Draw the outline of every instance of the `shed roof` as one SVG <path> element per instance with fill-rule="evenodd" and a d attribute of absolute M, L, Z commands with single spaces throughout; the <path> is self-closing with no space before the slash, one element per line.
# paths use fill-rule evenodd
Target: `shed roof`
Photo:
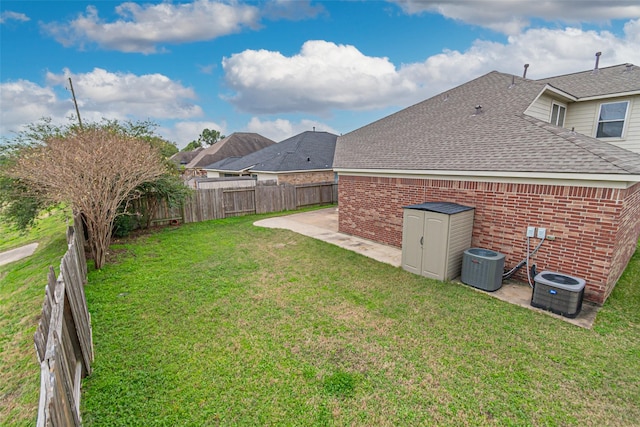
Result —
<path fill-rule="evenodd" d="M 393 114 L 338 138 L 334 167 L 350 169 L 424 170 L 556 173 L 603 174 L 640 174 L 640 155 L 608 143 L 557 127 L 524 114 L 527 108 L 547 86 L 548 81 L 533 81 L 494 71 L 476 79 Z"/>
<path fill-rule="evenodd" d="M 445 214 L 452 215 L 471 210 L 476 208 L 449 202 L 424 202 L 424 203 L 407 206 L 404 207 L 404 209 L 409 209 L 427 211 Z"/>

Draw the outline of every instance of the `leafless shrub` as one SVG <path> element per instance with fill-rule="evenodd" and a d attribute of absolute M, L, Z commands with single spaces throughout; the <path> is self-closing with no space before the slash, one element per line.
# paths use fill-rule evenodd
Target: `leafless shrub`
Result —
<path fill-rule="evenodd" d="M 152 148 L 148 142 L 106 129 L 92 128 L 83 130 L 77 129 L 63 136 L 54 136 L 46 139 L 42 145 L 31 147 L 22 151 L 14 166 L 9 171 L 9 175 L 24 182 L 31 192 L 40 197 L 55 203 L 62 202 L 67 203 L 75 211 L 84 215 L 89 235 L 88 241 L 92 251 L 96 269 L 102 268 L 110 242 L 113 223 L 121 211 L 118 207 L 139 196 L 134 190 L 141 184 L 155 179 L 166 172 L 166 167 L 156 149 Z"/>

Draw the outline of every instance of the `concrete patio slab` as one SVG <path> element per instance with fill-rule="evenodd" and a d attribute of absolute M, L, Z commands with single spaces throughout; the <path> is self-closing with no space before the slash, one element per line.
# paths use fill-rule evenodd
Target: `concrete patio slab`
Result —
<path fill-rule="evenodd" d="M 401 265 L 401 250 L 397 248 L 338 232 L 338 211 L 336 207 L 260 220 L 253 225 L 269 228 L 276 228 L 287 229 L 309 237 L 315 238 L 361 254 L 381 262 L 398 267 Z"/>
<path fill-rule="evenodd" d="M 397 267 L 401 267 L 402 253 L 401 249 L 338 232 L 338 208 L 332 207 L 324 209 L 259 220 L 253 224 L 261 227 L 286 229 L 348 249 L 387 264 Z M 512 280 L 506 280 L 501 288 L 493 292 L 489 292 L 468 286 L 472 289 L 507 302 L 549 315 L 578 326 L 589 329 L 593 326 L 599 306 L 585 301 L 578 316 L 573 319 L 565 317 L 531 306 L 532 289 L 528 284 Z M 458 283 L 463 284 L 458 279 Z"/>

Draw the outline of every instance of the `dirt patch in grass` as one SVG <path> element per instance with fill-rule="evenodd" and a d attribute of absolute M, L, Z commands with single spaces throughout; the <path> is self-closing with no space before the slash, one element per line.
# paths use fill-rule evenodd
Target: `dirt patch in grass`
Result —
<path fill-rule="evenodd" d="M 128 257 L 136 255 L 132 251 L 126 248 L 122 247 L 117 248 L 111 247 L 106 254 L 106 263 L 113 265 L 119 264 L 122 259 Z"/>

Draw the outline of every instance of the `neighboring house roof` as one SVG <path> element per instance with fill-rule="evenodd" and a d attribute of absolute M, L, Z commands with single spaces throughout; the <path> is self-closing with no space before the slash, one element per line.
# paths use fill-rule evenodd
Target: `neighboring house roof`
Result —
<path fill-rule="evenodd" d="M 596 97 L 634 92 L 640 93 L 640 67 L 630 64 L 625 64 L 603 68 L 537 80 L 539 82 L 547 83 L 570 94 L 578 99 Z"/>
<path fill-rule="evenodd" d="M 533 81 L 494 71 L 483 76 L 363 127 L 338 138 L 334 164 L 335 169 L 405 171 L 479 171 L 505 173 L 525 172 L 544 173 L 611 174 L 640 174 L 640 155 L 608 143 L 555 126 L 524 114 L 527 108 L 548 85 L 550 79 L 543 81 Z M 601 88 L 581 91 L 567 85 L 563 90 L 584 93 L 593 93 L 614 89 L 614 85 L 598 84 L 592 84 Z M 609 69 L 604 69 L 594 75 L 605 79 L 609 77 Z M 589 79 L 580 72 L 577 79 Z M 640 70 L 634 68 L 633 73 L 640 74 Z"/>
<path fill-rule="evenodd" d="M 204 149 L 201 147 L 191 151 L 181 151 L 175 154 L 168 159 L 178 165 L 185 165 L 192 161 L 198 153 Z"/>
<path fill-rule="evenodd" d="M 287 172 L 309 170 L 327 170 L 332 168 L 336 142 L 338 136 L 327 132 L 306 131 L 278 143 L 249 154 L 241 158 L 228 161 L 223 160 L 209 165 L 204 169 L 225 172 L 241 172 L 251 169 L 252 172 Z"/>
<path fill-rule="evenodd" d="M 206 148 L 197 154 L 185 167 L 188 169 L 198 169 L 218 161 L 231 157 L 240 157 L 274 144 L 274 141 L 256 133 L 245 133 L 237 132 L 232 134 L 220 141 Z"/>

